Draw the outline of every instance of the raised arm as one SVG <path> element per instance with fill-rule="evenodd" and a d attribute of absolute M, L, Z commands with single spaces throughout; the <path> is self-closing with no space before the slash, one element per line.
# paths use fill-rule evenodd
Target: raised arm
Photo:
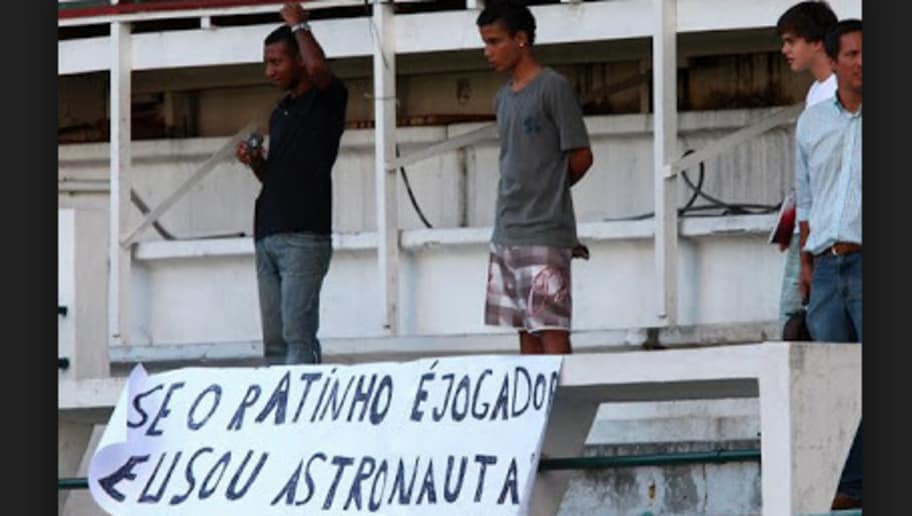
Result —
<path fill-rule="evenodd" d="M 323 90 L 330 85 L 332 78 L 331 72 L 327 63 L 324 51 L 314 37 L 307 23 L 310 14 L 297 2 L 289 2 L 284 4 L 280 12 L 284 21 L 294 32 L 301 58 L 309 79 L 318 89 Z"/>

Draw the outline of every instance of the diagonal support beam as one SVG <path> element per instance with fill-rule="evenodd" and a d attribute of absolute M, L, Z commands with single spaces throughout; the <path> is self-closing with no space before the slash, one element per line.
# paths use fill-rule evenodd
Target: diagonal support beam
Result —
<path fill-rule="evenodd" d="M 709 160 L 718 156 L 731 148 L 747 141 L 785 123 L 793 121 L 805 107 L 802 102 L 782 109 L 748 126 L 733 132 L 707 145 L 699 150 L 676 161 L 667 169 L 669 176 L 673 176 L 682 171 L 687 170 L 697 165 L 701 162 Z"/>
<path fill-rule="evenodd" d="M 160 217 L 207 175 L 222 161 L 233 155 L 236 146 L 243 139 L 257 126 L 252 121 L 230 138 L 211 156 L 183 183 L 163 201 L 147 214 L 137 227 L 121 240 L 120 245 L 125 248 L 135 243 L 143 231 L 147 229 L 158 221 Z"/>
<path fill-rule="evenodd" d="M 386 166 L 388 170 L 393 170 L 416 163 L 443 153 L 469 146 L 487 139 L 497 138 L 497 128 L 495 124 L 491 124 L 461 135 L 430 145 L 410 154 L 400 157 L 388 162 Z"/>

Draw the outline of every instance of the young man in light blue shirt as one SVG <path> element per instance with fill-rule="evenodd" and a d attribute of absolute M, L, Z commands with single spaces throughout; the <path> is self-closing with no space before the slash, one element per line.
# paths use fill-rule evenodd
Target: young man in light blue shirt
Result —
<path fill-rule="evenodd" d="M 808 72 L 815 78 L 806 95 L 805 107 L 809 108 L 819 102 L 832 99 L 836 90 L 836 78 L 833 72 L 830 59 L 827 55 L 824 46 L 825 35 L 838 21 L 836 15 L 825 1 L 814 0 L 797 3 L 785 11 L 777 21 L 776 30 L 782 42 L 781 52 L 793 72 L 798 73 Z M 799 226 L 795 224 L 794 232 L 788 244 L 780 244 L 780 249 L 787 252 L 786 260 L 780 294 L 779 317 L 783 325 L 795 314 L 800 313 L 807 301 L 799 292 L 800 266 Z M 783 339 L 788 340 L 795 337 L 783 331 Z"/>

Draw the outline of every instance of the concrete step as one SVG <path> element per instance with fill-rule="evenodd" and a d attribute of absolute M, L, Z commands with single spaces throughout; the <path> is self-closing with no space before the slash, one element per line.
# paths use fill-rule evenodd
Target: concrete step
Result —
<path fill-rule="evenodd" d="M 760 429 L 758 398 L 740 398 L 735 399 L 686 400 L 682 401 L 658 402 L 607 403 L 600 407 L 587 441 L 589 445 L 649 442 L 702 441 L 718 441 L 759 438 Z"/>

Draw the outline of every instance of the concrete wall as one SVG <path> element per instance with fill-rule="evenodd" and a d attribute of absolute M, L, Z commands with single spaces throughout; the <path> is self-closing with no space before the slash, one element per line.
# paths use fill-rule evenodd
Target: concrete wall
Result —
<path fill-rule="evenodd" d="M 573 192 L 578 222 L 591 222 L 652 212 L 652 148 L 650 115 L 612 115 L 586 118 L 596 159 L 591 171 Z M 421 208 L 435 227 L 449 228 L 486 226 L 492 224 L 497 180 L 497 141 L 492 139 L 409 166 L 406 170 Z M 784 125 L 738 147 L 707 163 L 703 191 L 730 203 L 778 204 L 793 181 L 793 127 Z M 162 225 L 179 236 L 226 232 L 251 233 L 253 204 L 259 185 L 247 169 L 229 160 L 223 163 L 162 218 Z M 371 231 L 375 229 L 373 169 L 373 134 L 371 130 L 346 130 L 334 172 L 334 230 L 342 233 Z M 150 206 L 165 198 L 223 143 L 219 138 L 134 142 L 133 186 Z M 774 111 L 770 109 L 682 113 L 679 150 L 695 149 Z M 108 163 L 106 144 L 62 145 L 59 150 L 59 180 L 106 180 Z M 399 129 L 397 136 L 403 155 L 435 142 L 480 127 L 480 123 Z M 400 228 L 409 229 L 422 227 L 400 181 L 399 204 Z M 83 205 L 107 206 L 103 196 L 83 196 L 60 195 L 60 207 Z M 693 192 L 680 180 L 679 204 L 683 205 Z M 694 169 L 688 175 L 696 184 L 699 173 Z M 144 238 L 156 238 L 151 229 Z M 133 224 L 141 219 L 135 210 Z"/>
<path fill-rule="evenodd" d="M 741 516 L 760 515 L 762 506 L 760 468 L 759 462 L 732 462 L 723 464 L 703 464 L 668 466 L 627 467 L 593 471 L 575 472 L 557 515 L 562 516 L 618 515 L 629 516 L 646 516 L 737 515 Z M 711 442 L 663 444 L 656 443 L 616 447 L 602 446 L 588 448 L 585 454 L 592 456 L 698 452 L 713 451 L 720 449 L 738 449 L 743 443 Z"/>

